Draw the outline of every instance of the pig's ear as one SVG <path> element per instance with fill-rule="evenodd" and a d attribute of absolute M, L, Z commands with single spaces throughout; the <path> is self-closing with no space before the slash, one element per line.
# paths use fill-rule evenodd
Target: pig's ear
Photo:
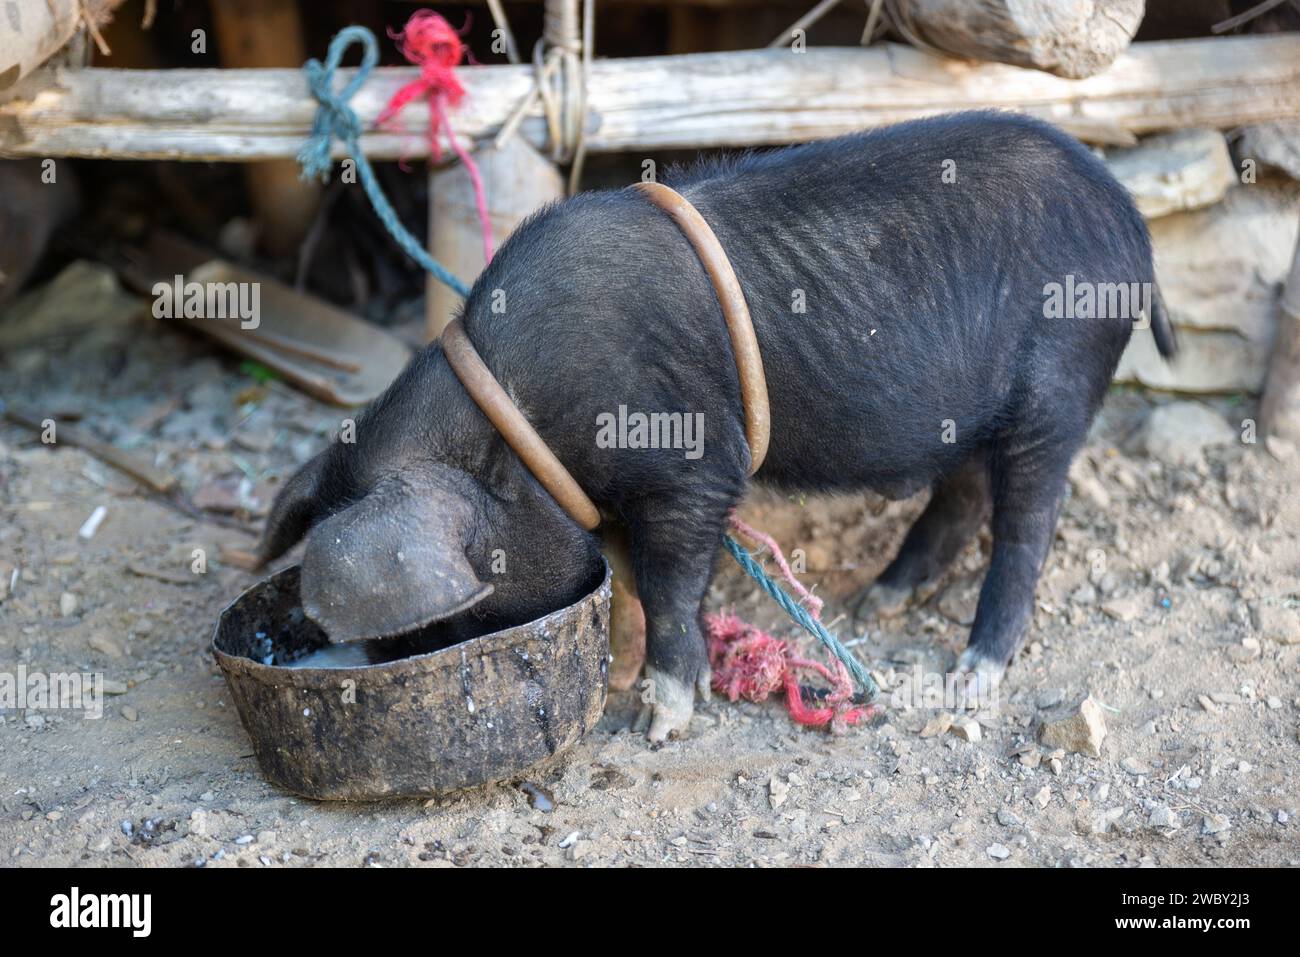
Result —
<path fill-rule="evenodd" d="M 328 448 L 318 454 L 301 468 L 279 491 L 269 513 L 257 551 L 259 566 L 274 560 L 290 549 L 301 539 L 324 508 L 319 495 L 320 479 L 325 468 Z"/>
<path fill-rule="evenodd" d="M 323 627 L 332 642 L 345 642 L 400 634 L 463 611 L 491 594 L 493 586 L 480 582 L 466 558 L 465 549 L 474 513 L 472 504 L 457 493 L 406 477 L 386 479 L 360 500 L 317 525 L 309 535 L 301 573 L 301 594 L 304 613 Z"/>

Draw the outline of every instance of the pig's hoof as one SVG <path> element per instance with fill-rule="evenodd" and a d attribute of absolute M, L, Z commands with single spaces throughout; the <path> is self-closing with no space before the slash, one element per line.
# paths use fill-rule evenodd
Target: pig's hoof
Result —
<path fill-rule="evenodd" d="M 914 589 L 876 582 L 861 590 L 850 601 L 855 621 L 859 623 L 882 620 L 896 617 L 906 611 L 914 598 Z"/>
<path fill-rule="evenodd" d="M 996 708 L 996 702 L 993 698 L 1005 674 L 1006 665 L 1003 661 L 990 657 L 979 649 L 968 646 L 957 661 L 956 673 L 962 680 L 956 682 L 956 689 L 961 698 L 958 705 L 966 709 Z"/>
<path fill-rule="evenodd" d="M 685 732 L 693 715 L 695 698 L 697 693 L 707 700 L 710 692 L 710 674 L 707 667 L 703 669 L 694 686 L 689 685 L 673 675 L 660 671 L 647 664 L 645 670 L 646 678 L 643 684 L 643 700 L 645 704 L 633 729 L 637 731 L 645 731 L 648 739 L 653 743 L 664 742 L 672 733 L 681 734 Z"/>

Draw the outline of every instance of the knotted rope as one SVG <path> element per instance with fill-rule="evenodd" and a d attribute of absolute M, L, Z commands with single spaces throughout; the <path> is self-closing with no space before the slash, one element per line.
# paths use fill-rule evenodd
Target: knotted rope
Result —
<path fill-rule="evenodd" d="M 482 179 L 474 159 L 455 137 L 447 112 L 448 106 L 457 106 L 466 92 L 455 73 L 466 52 L 459 36 L 444 17 L 430 10 L 420 10 L 411 15 L 404 30 L 390 35 L 408 61 L 420 67 L 420 77 L 405 85 L 394 94 L 376 122 L 378 128 L 392 122 L 408 102 L 422 96 L 427 98 L 430 114 L 428 130 L 429 147 L 433 163 L 442 162 L 442 149 L 438 133 L 444 129 L 453 149 L 464 165 L 471 181 L 480 224 L 486 263 L 493 257 L 492 231 Z"/>
<path fill-rule="evenodd" d="M 812 614 L 801 604 L 794 600 L 732 536 L 726 534 L 723 545 L 741 567 L 793 620 L 825 646 L 848 670 L 869 698 L 873 699 L 879 696 L 879 688 L 860 661 Z M 792 572 L 787 579 L 793 579 Z"/>
<path fill-rule="evenodd" d="M 580 27 L 576 4 L 549 2 L 545 6 L 543 36 L 535 45 L 533 52 L 534 86 L 516 105 L 500 128 L 494 141 L 498 149 L 513 135 L 534 105 L 540 100 L 547 128 L 551 157 L 556 163 L 570 163 L 568 189 L 570 193 L 576 192 L 585 160 L 586 147 L 587 87 L 593 55 L 595 10 L 594 0 L 584 0 Z"/>
<path fill-rule="evenodd" d="M 364 27 L 353 25 L 339 32 L 332 41 L 324 64 L 313 58 L 303 68 L 309 88 L 320 104 L 310 137 L 296 156 L 303 169 L 302 178 L 327 180 L 331 167 L 331 145 L 334 137 L 342 141 L 355 164 L 360 182 L 378 217 L 400 247 L 423 268 L 463 297 L 468 295 L 469 287 L 429 255 L 422 245 L 403 225 L 385 196 L 359 143 L 362 129 L 359 119 L 349 104 L 378 62 L 378 46 L 373 33 Z M 335 76 L 346 50 L 355 42 L 363 46 L 362 64 L 342 89 L 335 91 Z"/>

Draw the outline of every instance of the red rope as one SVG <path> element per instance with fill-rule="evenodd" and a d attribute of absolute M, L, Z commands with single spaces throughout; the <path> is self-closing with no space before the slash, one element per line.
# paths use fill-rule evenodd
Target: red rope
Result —
<path fill-rule="evenodd" d="M 798 656 L 787 642 L 776 638 L 730 614 L 710 615 L 705 620 L 713 688 L 733 702 L 743 698 L 752 702 L 763 702 L 772 692 L 783 691 L 788 712 L 796 723 L 811 726 L 830 726 L 833 732 L 840 733 L 871 715 L 875 709 L 853 705 L 853 684 L 847 668 L 837 659 L 832 659 L 832 667 Z M 752 528 L 733 514 L 730 524 L 742 535 L 767 547 L 786 582 L 808 608 L 813 618 L 819 620 L 823 603 L 798 581 L 773 538 Z M 799 680 L 799 672 L 812 672 L 831 684 L 824 707 L 811 707 L 804 702 Z"/>
<path fill-rule="evenodd" d="M 429 105 L 428 137 L 431 156 L 435 163 L 441 161 L 443 154 L 438 132 L 443 131 L 456 154 L 464 164 L 471 180 L 481 229 L 486 263 L 493 258 L 492 231 L 482 179 L 473 159 L 454 135 L 448 115 L 448 107 L 456 107 L 466 92 L 454 71 L 465 57 L 466 51 L 460 37 L 444 17 L 430 10 L 419 10 L 412 14 L 402 32 L 389 34 L 407 60 L 420 68 L 420 77 L 404 86 L 395 93 L 377 120 L 376 126 L 388 125 L 408 103 L 420 97 L 426 97 Z"/>

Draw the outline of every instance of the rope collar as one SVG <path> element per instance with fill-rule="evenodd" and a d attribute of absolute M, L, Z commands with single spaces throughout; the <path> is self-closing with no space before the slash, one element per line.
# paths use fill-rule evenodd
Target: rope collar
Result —
<path fill-rule="evenodd" d="M 740 284 L 718 239 L 700 213 L 675 190 L 657 183 L 640 183 L 636 188 L 672 218 L 694 249 L 712 283 L 726 322 L 738 371 L 750 456 L 748 474 L 753 475 L 763 463 L 770 440 L 770 411 L 763 365 L 751 317 Z M 440 338 L 449 364 L 469 395 L 541 485 L 579 525 L 592 531 L 601 523 L 599 510 L 510 398 L 479 355 L 458 318 L 445 327 Z"/>

